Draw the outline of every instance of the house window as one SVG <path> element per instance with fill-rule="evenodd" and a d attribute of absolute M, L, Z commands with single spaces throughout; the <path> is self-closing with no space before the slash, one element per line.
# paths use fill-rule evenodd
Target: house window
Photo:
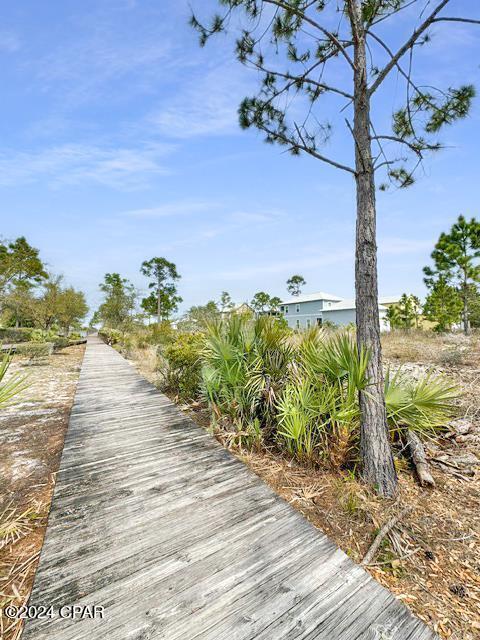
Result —
<path fill-rule="evenodd" d="M 289 308 L 287 304 L 285 307 L 285 313 L 288 314 Z"/>
<path fill-rule="evenodd" d="M 300 327 L 300 322 L 298 318 L 296 321 L 296 328 L 299 329 Z"/>
<path fill-rule="evenodd" d="M 283 312 L 284 312 L 284 306 L 282 306 L 284 305 L 280 306 L 280 311 Z"/>
<path fill-rule="evenodd" d="M 322 326 L 322 318 L 317 318 L 316 320 L 317 326 Z"/>
<path fill-rule="evenodd" d="M 299 313 L 300 311 L 300 305 L 298 304 L 296 304 L 296 312 Z"/>
<path fill-rule="evenodd" d="M 311 326 L 311 321 L 309 318 L 306 320 L 306 324 L 307 328 L 310 328 Z"/>

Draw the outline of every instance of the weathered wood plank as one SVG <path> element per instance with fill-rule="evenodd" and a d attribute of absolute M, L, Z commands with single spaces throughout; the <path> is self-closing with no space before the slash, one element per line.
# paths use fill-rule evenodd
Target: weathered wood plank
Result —
<path fill-rule="evenodd" d="M 24 640 L 268 640 L 359 639 L 431 640 L 436 636 L 398 601 L 301 516 L 145 380 L 118 353 L 95 338 L 89 339 L 69 426 L 41 560 L 30 604 L 49 605 L 89 604 L 104 606 L 104 619 L 87 620 L 55 619 L 27 622 Z"/>

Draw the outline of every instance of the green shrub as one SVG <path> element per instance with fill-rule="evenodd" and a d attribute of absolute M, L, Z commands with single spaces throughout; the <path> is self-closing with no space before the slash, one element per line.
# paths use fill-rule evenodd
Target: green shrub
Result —
<path fill-rule="evenodd" d="M 223 417 L 237 436 L 246 434 L 253 423 L 261 430 L 261 440 L 275 443 L 300 460 L 314 460 L 327 459 L 337 467 L 352 466 L 358 457 L 360 433 L 359 391 L 368 392 L 366 371 L 370 357 L 368 351 L 359 351 L 352 331 L 329 331 L 316 327 L 301 333 L 287 332 L 269 318 L 262 317 L 254 321 L 234 316 L 209 326 L 202 356 L 202 388 L 216 421 Z M 427 436 L 446 425 L 454 412 L 459 390 L 444 378 L 428 375 L 417 382 L 400 372 L 394 376 L 387 375 L 385 385 L 387 413 L 392 439 L 406 429 L 414 429 Z"/>
<path fill-rule="evenodd" d="M 113 346 L 117 344 L 122 343 L 124 336 L 123 332 L 118 330 L 104 327 L 98 332 L 98 336 L 108 345 Z"/>
<path fill-rule="evenodd" d="M 14 343 L 27 342 L 32 340 L 32 333 L 36 330 L 32 328 L 0 328 L 0 341 L 6 343 Z"/>
<path fill-rule="evenodd" d="M 164 321 L 159 324 L 157 323 L 148 326 L 145 337 L 147 344 L 158 345 L 166 345 L 175 341 L 176 337 L 176 333 L 169 321 Z"/>
<path fill-rule="evenodd" d="M 40 343 L 47 342 L 54 342 L 55 338 L 57 338 L 57 333 L 51 329 L 49 330 L 39 329 L 37 328 L 32 330 L 31 337 L 31 341 Z"/>
<path fill-rule="evenodd" d="M 147 336 L 143 333 L 139 334 L 134 335 L 133 343 L 136 348 L 140 349 L 144 349 L 148 347 L 149 343 Z"/>
<path fill-rule="evenodd" d="M 16 350 L 16 354 L 27 357 L 28 359 L 28 364 L 39 364 L 48 362 L 48 357 L 52 354 L 54 345 L 53 343 L 43 342 L 28 342 L 17 345 Z"/>
<path fill-rule="evenodd" d="M 203 391 L 216 416 L 225 415 L 239 430 L 259 419 L 261 428 L 268 430 L 273 424 L 278 396 L 286 383 L 288 367 L 293 355 L 293 347 L 288 341 L 290 331 L 272 318 L 264 316 L 254 321 L 242 315 L 232 315 L 225 321 L 219 321 L 209 326 L 203 358 Z"/>
<path fill-rule="evenodd" d="M 201 377 L 201 354 L 204 343 L 204 338 L 202 334 L 194 333 L 178 333 L 175 337 L 175 341 L 161 347 L 156 351 L 159 356 L 159 369 L 163 373 L 165 390 L 172 392 L 185 400 L 194 399 L 198 397 L 200 391 Z"/>
<path fill-rule="evenodd" d="M 70 339 L 64 336 L 55 336 L 53 342 L 55 351 L 56 350 L 60 350 L 69 346 L 71 343 Z"/>
<path fill-rule="evenodd" d="M 418 381 L 409 378 L 400 370 L 392 377 L 388 371 L 385 383 L 385 397 L 388 421 L 392 429 L 400 429 L 406 427 L 422 434 L 428 435 L 446 426 L 455 412 L 455 401 L 460 395 L 459 388 L 444 377 L 428 374 Z"/>

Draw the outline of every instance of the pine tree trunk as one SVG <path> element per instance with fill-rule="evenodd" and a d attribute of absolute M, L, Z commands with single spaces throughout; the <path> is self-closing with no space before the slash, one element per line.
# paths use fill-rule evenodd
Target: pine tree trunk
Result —
<path fill-rule="evenodd" d="M 469 316 L 468 293 L 468 281 L 466 273 L 464 274 L 463 293 L 463 316 L 464 334 L 469 336 L 470 331 Z"/>
<path fill-rule="evenodd" d="M 161 322 L 161 290 L 160 292 L 161 282 L 160 275 L 158 275 L 157 296 L 157 321 L 159 325 Z"/>
<path fill-rule="evenodd" d="M 362 473 L 365 481 L 376 488 L 381 496 L 392 496 L 396 491 L 397 478 L 388 435 L 384 394 L 384 380 L 382 366 L 378 301 L 375 186 L 370 133 L 370 98 L 368 93 L 365 36 L 359 0 L 350 3 L 354 40 L 354 140 L 355 144 L 357 207 L 355 279 L 357 341 L 359 348 L 369 348 L 370 360 L 367 370 L 368 384 L 366 391 L 360 394 Z"/>

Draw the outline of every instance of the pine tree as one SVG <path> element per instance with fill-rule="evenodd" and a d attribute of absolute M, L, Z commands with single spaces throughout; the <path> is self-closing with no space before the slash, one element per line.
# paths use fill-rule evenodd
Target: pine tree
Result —
<path fill-rule="evenodd" d="M 201 46 L 213 35 L 235 27 L 234 14 L 239 13 L 246 17 L 236 40 L 236 54 L 239 61 L 260 74 L 261 84 L 258 94 L 244 99 L 239 108 L 240 125 L 244 128 L 254 127 L 264 132 L 266 142 L 279 144 L 296 156 L 303 153 L 345 172 L 355 180 L 357 195 L 355 276 L 357 340 L 359 347 L 368 349 L 370 357 L 367 373 L 369 381 L 368 389 L 360 394 L 362 474 L 365 480 L 376 487 L 380 495 L 394 495 L 397 479 L 387 432 L 378 303 L 375 187 L 376 177 L 383 172 L 386 179 L 380 189 L 391 183 L 405 188 L 413 183 L 415 169 L 428 151 L 436 151 L 442 147 L 435 136 L 443 126 L 467 115 L 475 90 L 470 84 L 442 89 L 423 86 L 414 79 L 413 53 L 429 41 L 428 28 L 440 22 L 451 23 L 452 29 L 458 21 L 479 24 L 480 20 L 444 16 L 443 11 L 450 0 L 439 0 L 427 4 L 414 0 L 338 0 L 335 4 L 324 0 L 218 0 L 224 11 L 206 25 L 193 15 L 190 23 L 199 32 Z M 328 96 L 327 107 L 336 98 L 339 102 L 338 110 L 352 139 L 353 163 L 327 155 L 321 147 L 332 137 L 332 127 L 320 107 L 324 96 Z M 397 74 L 396 88 L 402 81 L 405 89 L 405 104 L 394 113 L 391 131 L 379 131 L 384 119 L 375 122 L 369 106 L 391 74 Z M 386 21 L 393 22 L 405 8 L 414 16 L 413 4 L 419 6 L 412 22 L 412 32 L 400 46 L 386 41 L 380 34 Z"/>
<path fill-rule="evenodd" d="M 282 302 L 281 298 L 277 297 L 278 296 L 274 296 L 270 298 L 269 303 L 269 311 L 272 313 L 276 313 L 278 310 Z"/>
<path fill-rule="evenodd" d="M 5 243 L 0 241 L 0 301 L 10 291 L 16 287 L 20 287 L 24 290 L 42 283 L 46 280 L 48 275 L 45 269 L 45 266 L 39 256 L 39 251 L 28 243 L 25 237 L 22 236 L 11 242 Z"/>
<path fill-rule="evenodd" d="M 225 312 L 230 310 L 234 308 L 234 304 L 229 293 L 225 291 L 224 290 L 221 294 L 220 301 L 220 307 L 222 312 Z"/>
<path fill-rule="evenodd" d="M 151 278 L 149 284 L 149 288 L 153 289 L 153 293 L 156 304 L 156 310 L 157 320 L 159 324 L 173 312 L 178 309 L 178 304 L 182 302 L 182 298 L 177 295 L 177 288 L 176 283 L 180 278 L 175 264 L 162 257 L 155 257 L 150 260 L 142 263 L 140 271 L 145 276 Z M 151 295 L 141 301 L 142 306 L 147 312 L 151 313 L 152 301 Z"/>
<path fill-rule="evenodd" d="M 287 291 L 293 296 L 298 296 L 301 292 L 301 287 L 305 286 L 306 282 L 303 276 L 297 274 L 292 276 L 288 279 L 286 283 L 287 287 Z"/>
<path fill-rule="evenodd" d="M 401 297 L 397 308 L 398 310 L 398 327 L 408 331 L 414 327 L 418 329 L 421 307 L 420 299 L 412 294 L 408 295 L 405 292 Z"/>
<path fill-rule="evenodd" d="M 480 224 L 474 217 L 468 222 L 461 214 L 457 221 L 452 227 L 449 233 L 442 233 L 431 255 L 434 265 L 433 269 L 428 266 L 424 268 L 425 283 L 431 289 L 440 276 L 451 286 L 459 292 L 463 306 L 462 316 L 464 331 L 467 335 L 470 329 L 469 316 L 469 303 L 471 287 L 480 282 Z"/>
<path fill-rule="evenodd" d="M 472 328 L 480 328 L 480 287 L 472 285 L 470 289 L 468 306 L 469 308 L 469 321 Z"/>
<path fill-rule="evenodd" d="M 121 277 L 118 273 L 107 273 L 99 287 L 104 296 L 104 300 L 95 313 L 93 324 L 101 322 L 104 326 L 115 329 L 122 329 L 128 326 L 132 319 L 132 315 L 135 308 L 137 295 L 133 284 L 126 279 Z"/>
<path fill-rule="evenodd" d="M 444 276 L 440 276 L 437 280 L 431 283 L 430 288 L 430 292 L 425 301 L 423 312 L 426 318 L 437 323 L 436 330 L 443 332 L 451 330 L 452 326 L 460 321 L 463 305 L 462 301 L 458 292 L 454 287 L 448 284 Z"/>
<path fill-rule="evenodd" d="M 266 310 L 270 308 L 271 303 L 271 299 L 269 295 L 265 292 L 261 291 L 256 293 L 253 297 L 250 304 L 254 311 L 258 314 L 264 313 Z"/>

